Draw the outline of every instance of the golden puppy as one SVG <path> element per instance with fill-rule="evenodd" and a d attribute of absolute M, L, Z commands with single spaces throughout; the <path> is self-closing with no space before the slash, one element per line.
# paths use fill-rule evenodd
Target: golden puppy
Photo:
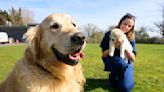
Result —
<path fill-rule="evenodd" d="M 35 27 L 30 28 L 24 36 L 27 40 L 28 42 L 28 46 L 25 52 L 24 56 L 15 66 L 13 70 L 7 79 L 1 84 L 0 88 L 0 92 L 82 92 L 85 81 L 85 79 L 83 75 L 82 66 L 79 60 L 83 57 L 82 50 L 84 48 L 85 44 L 86 43 L 84 34 L 79 31 L 76 27 L 75 23 L 74 22 L 70 16 L 65 14 L 53 14 L 44 19 L 42 23 Z"/>
<path fill-rule="evenodd" d="M 125 58 L 126 59 L 126 63 L 128 63 L 128 59 L 125 54 L 125 50 L 130 50 L 128 51 L 132 52 L 132 47 L 129 41 L 128 40 L 127 36 L 123 33 L 123 31 L 117 28 L 115 28 L 111 30 L 110 38 L 109 43 L 109 48 L 110 52 L 109 50 L 109 56 L 113 57 L 114 56 L 115 48 L 115 44 L 118 40 L 122 41 L 120 48 L 120 57 Z"/>

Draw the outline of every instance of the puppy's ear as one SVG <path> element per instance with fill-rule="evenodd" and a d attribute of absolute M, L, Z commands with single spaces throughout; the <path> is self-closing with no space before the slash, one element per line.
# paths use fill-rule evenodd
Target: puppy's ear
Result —
<path fill-rule="evenodd" d="M 29 28 L 27 32 L 23 35 L 23 38 L 27 40 L 26 41 L 28 42 L 29 49 L 30 48 L 32 53 L 36 55 L 37 58 L 39 58 L 40 48 L 40 43 L 42 36 L 42 32 L 39 26 L 37 26 Z"/>
<path fill-rule="evenodd" d="M 123 37 L 124 36 L 120 35 L 117 40 L 120 42 L 124 42 Z"/>

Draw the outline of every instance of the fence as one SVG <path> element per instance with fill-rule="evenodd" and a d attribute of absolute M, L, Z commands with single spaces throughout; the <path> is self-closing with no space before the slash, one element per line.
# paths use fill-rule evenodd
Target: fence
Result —
<path fill-rule="evenodd" d="M 25 40 L 22 39 L 23 35 L 27 30 L 27 27 L 25 26 L 21 26 L 17 27 L 0 27 L 0 32 L 6 32 L 8 34 L 9 38 L 13 38 L 14 42 L 15 41 L 23 42 Z"/>

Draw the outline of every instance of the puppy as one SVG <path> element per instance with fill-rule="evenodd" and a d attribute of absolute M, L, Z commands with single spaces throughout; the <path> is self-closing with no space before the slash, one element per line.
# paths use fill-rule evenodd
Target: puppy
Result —
<path fill-rule="evenodd" d="M 13 70 L 9 76 L 0 86 L 0 92 L 82 92 L 85 81 L 83 74 L 82 66 L 80 62 L 79 62 L 82 57 L 83 59 L 83 55 L 82 51 L 85 46 L 86 42 L 86 39 L 83 33 L 78 30 L 75 23 L 71 17 L 72 16 L 70 16 L 66 14 L 52 14 L 45 18 L 39 25 L 35 27 L 31 27 L 24 36 L 26 39 L 28 43 L 27 49 L 25 51 L 23 58 L 18 61 Z"/>
<path fill-rule="evenodd" d="M 122 43 L 120 47 L 120 57 L 125 58 L 126 59 L 126 63 L 128 63 L 128 59 L 125 55 L 125 50 L 128 50 L 132 52 L 132 47 L 129 41 L 128 40 L 127 36 L 123 33 L 123 31 L 117 28 L 115 28 L 111 30 L 110 38 L 109 43 L 109 56 L 111 56 L 111 58 L 114 54 L 115 48 L 115 44 L 118 40 L 122 41 Z"/>

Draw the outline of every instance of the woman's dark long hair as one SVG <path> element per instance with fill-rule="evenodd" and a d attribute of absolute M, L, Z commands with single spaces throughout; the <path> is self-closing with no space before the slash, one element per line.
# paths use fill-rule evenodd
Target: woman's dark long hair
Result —
<path fill-rule="evenodd" d="M 119 22 L 117 26 L 116 27 L 116 28 L 120 28 L 121 23 L 126 19 L 132 19 L 134 22 L 135 24 L 135 19 L 136 17 L 129 13 L 128 13 L 122 17 Z M 135 38 L 134 26 L 135 26 L 134 24 L 130 31 L 126 33 L 127 36 L 129 41 L 130 41 Z"/>

